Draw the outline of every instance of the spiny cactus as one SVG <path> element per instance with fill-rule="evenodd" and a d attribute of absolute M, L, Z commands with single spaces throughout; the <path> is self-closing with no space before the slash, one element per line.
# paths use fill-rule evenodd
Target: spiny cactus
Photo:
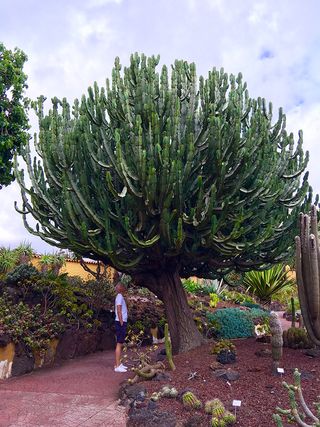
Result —
<path fill-rule="evenodd" d="M 210 400 L 205 403 L 205 412 L 212 415 L 211 424 L 214 427 L 223 427 L 230 426 L 236 422 L 236 417 L 231 412 L 227 411 L 226 410 L 224 404 L 220 401 L 222 400 L 215 398 L 217 399 Z"/>
<path fill-rule="evenodd" d="M 160 392 L 162 397 L 176 398 L 178 396 L 178 392 L 176 388 L 171 386 L 163 386 Z"/>
<path fill-rule="evenodd" d="M 216 398 L 217 399 L 210 400 L 205 402 L 205 412 L 208 414 L 214 415 L 216 417 L 221 417 L 225 412 L 225 408 L 221 400 Z"/>
<path fill-rule="evenodd" d="M 283 386 L 287 389 L 289 397 L 290 403 L 290 409 L 285 410 L 278 407 L 276 409 L 278 413 L 273 415 L 273 418 L 278 427 L 283 427 L 282 419 L 281 415 L 286 417 L 290 420 L 294 420 L 299 426 L 306 427 L 320 427 L 320 403 L 314 403 L 317 412 L 317 416 L 314 415 L 307 405 L 304 399 L 301 387 L 301 373 L 295 368 L 294 375 L 294 384 L 290 385 L 283 381 Z M 311 420 L 311 424 L 305 421 L 306 416 Z M 299 408 L 298 403 L 300 404 L 301 408 Z"/>
<path fill-rule="evenodd" d="M 230 412 L 228 411 L 226 411 L 224 415 L 223 419 L 225 422 L 227 426 L 229 426 L 235 424 L 236 420 L 236 416 Z"/>
<path fill-rule="evenodd" d="M 219 417 L 213 416 L 211 422 L 211 426 L 214 427 L 227 427 L 232 425 L 236 423 L 236 416 L 230 412 L 228 411 L 226 411 L 222 417 Z"/>
<path fill-rule="evenodd" d="M 202 402 L 190 391 L 185 393 L 184 393 L 182 397 L 183 406 L 188 409 L 200 409 L 202 406 Z"/>
<path fill-rule="evenodd" d="M 277 373 L 277 369 L 279 368 L 279 363 L 282 357 L 283 347 L 283 333 L 281 324 L 279 318 L 275 312 L 271 312 L 269 322 L 271 335 L 272 357 L 273 362 L 272 369 L 274 373 Z"/>
<path fill-rule="evenodd" d="M 283 332 L 283 342 L 285 347 L 296 349 L 306 349 L 311 348 L 313 344 L 312 343 L 305 329 L 303 328 L 292 328 L 292 327 L 287 330 Z"/>
<path fill-rule="evenodd" d="M 165 337 L 165 344 L 166 356 L 171 370 L 173 371 L 176 369 L 173 361 L 172 354 L 172 349 L 171 340 L 169 336 L 168 324 L 166 322 L 164 331 Z"/>
<path fill-rule="evenodd" d="M 134 282 L 151 290 L 164 302 L 171 336 L 173 354 L 199 346 L 203 341 L 190 312 L 180 278 L 194 276 L 211 279 L 235 269 L 245 271 L 285 260 L 294 235 L 298 211 L 309 208 L 312 196 L 305 171 L 308 160 L 302 149 L 302 132 L 296 145 L 293 135 L 286 132 L 286 119 L 281 109 L 277 120 L 273 120 L 272 104 L 268 105 L 264 99 L 251 99 L 241 74 L 235 76 L 214 68 L 204 77 L 197 78 L 195 64 L 180 60 L 168 68 L 165 64 L 159 71 L 159 57 L 133 54 L 129 66 L 122 68 L 118 57 L 112 71 L 112 81 L 107 80 L 106 87 L 101 88 L 95 83 L 82 98 L 71 105 L 64 99 L 53 98 L 51 109 L 45 114 L 43 95 L 33 104 L 39 119 L 39 137 L 33 141 L 40 160 L 31 158 L 33 151 L 28 144 L 23 154 L 30 179 L 30 186 L 24 179 L 24 173 L 16 164 L 16 176 L 22 190 L 22 209 L 18 209 L 28 230 L 54 246 L 69 249 L 82 256 L 99 260 L 131 276 Z M 36 220 L 34 229 L 27 221 L 31 217 Z"/>
<path fill-rule="evenodd" d="M 320 251 L 318 234 L 317 213 L 317 209 L 315 205 L 311 208 L 311 215 L 304 214 L 300 214 L 300 235 L 296 237 L 296 271 L 300 304 L 304 323 L 311 340 L 316 346 L 320 346 Z"/>
<path fill-rule="evenodd" d="M 296 319 L 296 315 L 295 304 L 294 297 L 291 297 L 290 301 L 291 305 L 291 317 L 292 315 L 291 322 L 291 327 L 294 328 L 295 328 Z"/>

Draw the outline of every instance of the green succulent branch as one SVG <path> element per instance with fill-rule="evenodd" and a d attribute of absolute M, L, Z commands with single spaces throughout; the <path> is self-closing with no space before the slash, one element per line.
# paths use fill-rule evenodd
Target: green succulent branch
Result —
<path fill-rule="evenodd" d="M 285 131 L 286 120 L 281 108 L 276 122 L 272 122 L 272 104 L 266 105 L 265 99 L 251 99 L 241 74 L 235 76 L 213 69 L 206 78 L 197 79 L 195 65 L 178 60 L 173 64 L 170 77 L 166 65 L 158 72 L 159 57 L 134 54 L 123 71 L 117 57 L 111 81 L 107 80 L 105 89 L 95 83 L 82 98 L 71 107 L 66 100 L 54 98 L 50 112 L 44 113 L 44 96 L 32 104 L 39 118 L 39 135 L 34 141 L 40 161 L 31 158 L 29 145 L 24 152 L 32 187 L 26 187 L 23 174 L 16 164 L 16 172 L 22 191 L 23 206 L 21 212 L 27 229 L 47 242 L 102 261 L 130 274 L 149 272 L 176 264 L 181 277 L 193 275 L 210 278 L 233 269 L 244 270 L 263 268 L 287 257 L 295 231 L 295 219 L 299 210 L 310 208 L 312 196 L 305 171 L 308 160 L 302 149 L 302 131 L 296 145 L 292 134 Z M 31 215 L 38 223 L 35 229 L 28 225 L 27 215 Z"/>

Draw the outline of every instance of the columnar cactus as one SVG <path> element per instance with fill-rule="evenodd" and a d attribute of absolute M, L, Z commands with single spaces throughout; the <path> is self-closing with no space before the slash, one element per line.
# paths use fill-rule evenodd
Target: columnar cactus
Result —
<path fill-rule="evenodd" d="M 278 413 L 273 415 L 273 418 L 277 426 L 278 427 L 283 427 L 282 419 L 281 415 L 287 417 L 290 421 L 294 420 L 299 426 L 304 427 L 320 427 L 320 403 L 314 403 L 317 411 L 317 416 L 313 414 L 313 413 L 307 405 L 305 401 L 302 393 L 301 384 L 301 373 L 295 368 L 294 375 L 294 384 L 290 385 L 283 381 L 283 386 L 287 389 L 289 397 L 290 403 L 290 409 L 285 410 L 278 407 L 276 409 Z M 311 425 L 303 420 L 307 417 L 311 420 Z M 303 412 L 302 413 L 297 403 L 299 403 L 301 408 Z M 296 398 L 296 394 L 298 398 L 298 402 Z"/>
<path fill-rule="evenodd" d="M 171 340 L 169 336 L 168 324 L 166 322 L 165 327 L 164 333 L 165 335 L 165 347 L 167 359 L 171 370 L 173 371 L 176 369 L 173 361 L 172 354 L 172 349 Z"/>
<path fill-rule="evenodd" d="M 272 354 L 273 365 L 272 368 L 273 372 L 276 373 L 279 366 L 279 363 L 282 357 L 283 347 L 283 333 L 281 324 L 279 318 L 275 312 L 271 312 L 269 321 L 270 325 L 271 338 Z"/>
<path fill-rule="evenodd" d="M 296 319 L 296 315 L 295 304 L 294 297 L 291 297 L 291 327 L 294 328 L 295 328 Z"/>
<path fill-rule="evenodd" d="M 300 235 L 296 237 L 296 271 L 300 304 L 304 323 L 311 340 L 316 346 L 320 346 L 320 251 L 318 233 L 317 214 L 317 210 L 316 206 L 312 206 L 311 215 L 304 214 L 300 214 Z"/>

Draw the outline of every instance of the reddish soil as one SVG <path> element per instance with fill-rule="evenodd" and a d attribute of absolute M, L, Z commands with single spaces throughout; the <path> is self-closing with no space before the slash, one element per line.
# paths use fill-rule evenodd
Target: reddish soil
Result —
<path fill-rule="evenodd" d="M 292 383 L 294 368 L 298 368 L 302 374 L 302 382 L 304 398 L 313 410 L 312 402 L 316 401 L 320 391 L 320 358 L 313 359 L 305 355 L 302 350 L 294 350 L 285 348 L 283 354 L 283 360 L 280 366 L 284 367 L 285 373 L 282 378 L 271 373 L 271 365 L 272 361 L 270 357 L 258 357 L 255 352 L 264 349 L 270 349 L 270 345 L 256 342 L 254 338 L 233 340 L 237 349 L 237 363 L 230 365 L 224 365 L 225 370 L 229 368 L 240 373 L 240 378 L 228 385 L 226 381 L 216 378 L 214 371 L 209 367 L 215 360 L 215 356 L 210 354 L 211 344 L 174 357 L 176 372 L 170 372 L 172 380 L 169 384 L 176 387 L 180 393 L 183 390 L 191 390 L 204 402 L 209 399 L 218 398 L 224 403 L 227 409 L 233 411 L 232 404 L 233 399 L 242 400 L 242 405 L 237 411 L 237 426 L 246 427 L 273 427 L 274 423 L 272 417 L 276 407 L 289 408 L 288 394 L 282 385 L 282 380 Z M 200 417 L 196 425 L 206 427 L 210 426 L 210 416 L 205 415 L 203 410 L 197 410 L 190 412 L 184 409 L 179 399 L 162 398 L 157 404 L 161 410 L 174 413 L 181 424 L 194 415 L 199 415 Z M 169 383 L 149 381 L 144 383 L 149 393 L 160 390 L 162 386 Z M 192 372 L 198 373 L 194 379 L 187 380 Z M 284 426 L 288 425 L 284 421 Z"/>

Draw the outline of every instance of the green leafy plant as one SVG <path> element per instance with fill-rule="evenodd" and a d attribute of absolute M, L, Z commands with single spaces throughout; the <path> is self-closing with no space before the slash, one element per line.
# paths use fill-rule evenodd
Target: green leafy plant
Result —
<path fill-rule="evenodd" d="M 25 242 L 20 243 L 20 245 L 14 250 L 17 254 L 18 258 L 18 263 L 21 264 L 28 264 L 31 260 L 35 253 L 30 243 L 23 241 Z"/>
<path fill-rule="evenodd" d="M 42 255 L 39 261 L 41 268 L 42 272 L 46 273 L 47 272 L 51 272 L 56 275 L 58 275 L 60 268 L 66 264 L 66 259 L 64 254 L 60 253 L 55 253 L 57 254 L 46 254 Z"/>
<path fill-rule="evenodd" d="M 13 51 L 6 49 L 4 45 L 0 42 L 0 187 L 9 185 L 14 179 L 13 170 L 13 158 L 15 153 L 20 153 L 21 149 L 27 142 L 29 138 L 27 131 L 29 129 L 28 120 L 26 112 L 28 102 L 24 96 L 24 92 L 27 87 L 26 81 L 28 76 L 22 71 L 27 58 L 24 52 L 16 48 Z"/>
<path fill-rule="evenodd" d="M 281 290 L 274 295 L 272 297 L 272 301 L 280 303 L 283 307 L 285 310 L 290 300 L 292 296 L 293 297 L 298 300 L 298 289 L 296 283 L 292 284 L 294 285 L 285 288 Z"/>
<path fill-rule="evenodd" d="M 77 327 L 84 326 L 89 328 L 92 327 L 93 311 L 87 304 L 86 299 L 85 292 L 77 287 L 72 287 L 68 280 L 67 273 L 57 276 L 53 273 L 49 273 L 35 280 L 28 280 L 22 283 L 22 286 L 26 299 L 28 295 L 38 295 L 40 300 L 42 309 L 44 314 L 49 310 L 52 310 L 60 316 L 62 316 L 66 323 L 76 325 Z"/>
<path fill-rule="evenodd" d="M 262 302 L 265 303 L 270 303 L 273 296 L 285 288 L 288 288 L 294 286 L 294 282 L 292 278 L 288 278 L 287 272 L 281 264 L 279 264 L 267 270 L 261 271 L 252 271 L 245 273 L 243 284 L 247 289 L 250 292 Z"/>
<path fill-rule="evenodd" d="M 220 300 L 219 296 L 215 293 L 211 293 L 209 294 L 210 298 L 209 304 L 211 308 L 215 308 Z"/>
<path fill-rule="evenodd" d="M 254 305 L 255 301 L 254 298 L 247 294 L 246 294 L 244 290 L 243 291 L 243 292 L 232 290 L 233 291 L 227 290 L 226 289 L 222 291 L 221 296 L 223 300 L 232 302 L 236 304 L 253 303 Z"/>
<path fill-rule="evenodd" d="M 201 290 L 201 285 L 191 279 L 183 279 L 182 282 L 183 287 L 188 293 L 192 294 L 196 294 L 200 292 Z"/>
<path fill-rule="evenodd" d="M 40 305 L 37 305 L 30 307 L 21 301 L 17 304 L 13 303 L 11 299 L 7 295 L 3 295 L 0 299 L 0 333 L 6 334 L 16 343 L 23 342 L 30 351 L 37 350 L 44 351 L 47 347 L 50 340 L 56 337 L 64 330 L 64 326 L 58 318 L 51 310 L 47 310 L 44 314 Z"/>
<path fill-rule="evenodd" d="M 18 260 L 18 255 L 15 251 L 10 249 L 11 248 L 0 247 L 0 276 L 4 277 L 4 275 L 14 268 Z"/>
<path fill-rule="evenodd" d="M 215 293 L 219 296 L 223 295 L 222 294 L 227 288 L 223 281 L 223 279 L 219 280 L 218 279 L 212 280 L 204 279 L 201 284 L 201 293 L 207 295 L 212 294 L 210 293 Z"/>
<path fill-rule="evenodd" d="M 35 278 L 39 277 L 39 272 L 34 266 L 27 264 L 20 264 L 12 269 L 7 275 L 5 282 L 8 284 L 13 285 L 26 280 L 30 280 L 33 276 Z"/>

